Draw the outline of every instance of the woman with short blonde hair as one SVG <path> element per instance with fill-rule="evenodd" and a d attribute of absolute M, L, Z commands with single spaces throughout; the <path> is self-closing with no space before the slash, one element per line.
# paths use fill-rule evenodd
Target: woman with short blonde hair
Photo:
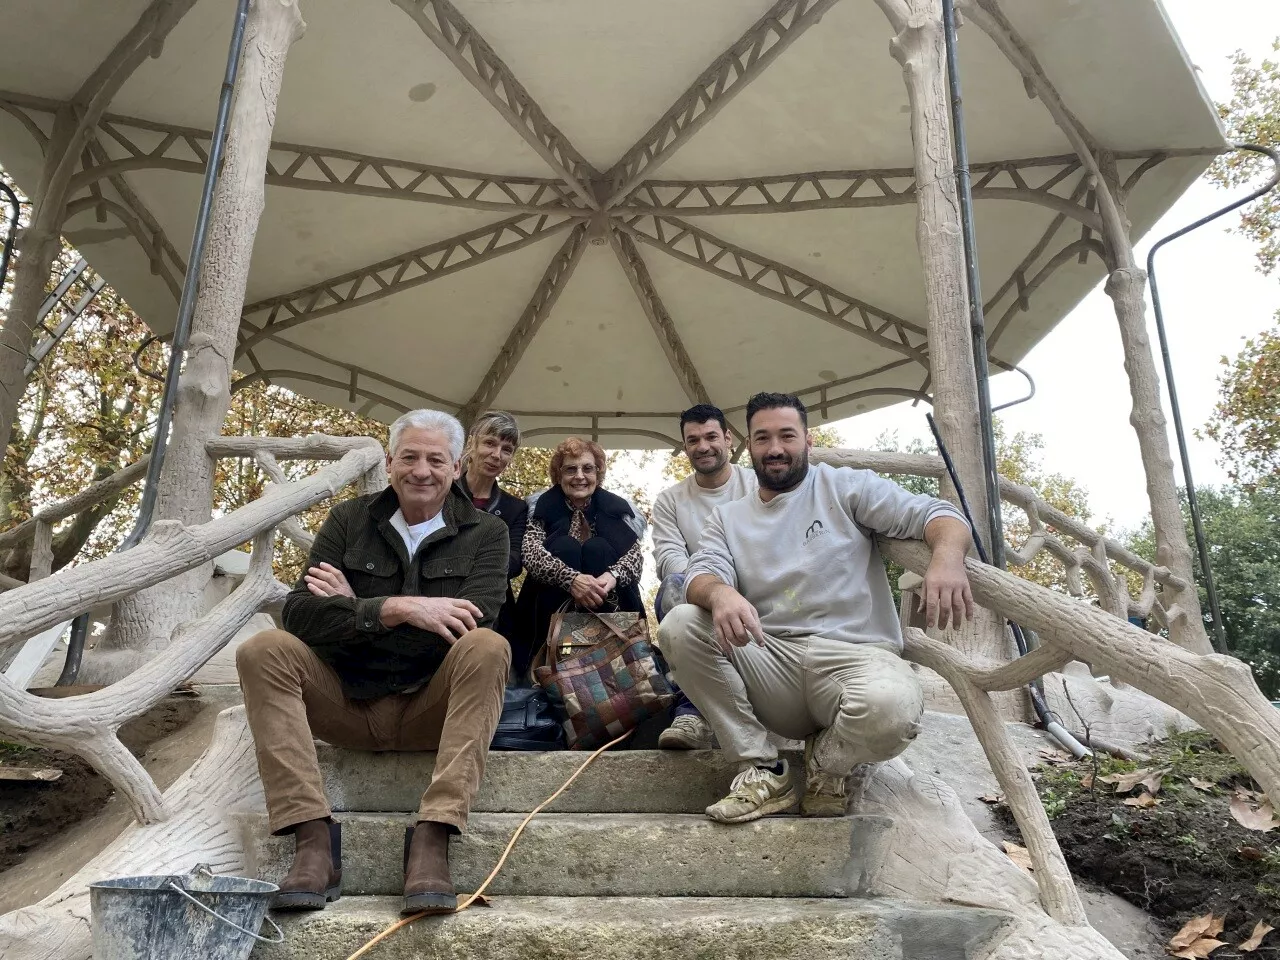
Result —
<path fill-rule="evenodd" d="M 520 428 L 514 416 L 504 411 L 488 411 L 477 418 L 468 433 L 462 455 L 462 474 L 459 483 L 476 508 L 494 515 L 506 522 L 510 538 L 507 596 L 493 627 L 512 644 L 515 627 L 515 600 L 510 581 L 518 577 L 522 569 L 522 543 L 528 515 L 528 506 L 524 500 L 501 489 L 497 482 L 511 462 L 520 443 Z"/>

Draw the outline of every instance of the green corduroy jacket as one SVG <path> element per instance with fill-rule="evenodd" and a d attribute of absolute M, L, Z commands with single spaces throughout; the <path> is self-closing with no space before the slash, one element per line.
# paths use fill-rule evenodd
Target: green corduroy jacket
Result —
<path fill-rule="evenodd" d="M 491 628 L 505 598 L 510 547 L 507 528 L 501 519 L 476 509 L 455 483 L 443 507 L 446 526 L 428 536 L 411 561 L 402 538 L 389 521 L 400 505 L 392 488 L 336 504 L 318 531 L 308 559 L 308 567 L 327 562 L 343 572 L 356 597 L 315 597 L 301 578 L 284 601 L 283 627 L 311 647 L 341 678 L 346 695 L 354 699 L 370 699 L 398 692 L 428 681 L 439 667 L 449 647 L 448 641 L 436 634 L 406 625 L 389 628 L 381 624 L 381 608 L 386 597 L 399 595 L 461 598 L 472 602 L 484 613 L 477 626 Z"/>

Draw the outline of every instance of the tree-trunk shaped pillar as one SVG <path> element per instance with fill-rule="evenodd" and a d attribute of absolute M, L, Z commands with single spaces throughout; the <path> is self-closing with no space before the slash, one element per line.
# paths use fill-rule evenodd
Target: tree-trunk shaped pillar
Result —
<path fill-rule="evenodd" d="M 213 507 L 214 463 L 206 452 L 206 443 L 220 434 L 230 405 L 231 372 L 256 231 L 265 203 L 265 174 L 287 51 L 306 29 L 296 0 L 254 0 L 250 7 L 234 104 L 230 117 L 225 159 L 213 204 L 187 361 L 181 377 L 169 444 L 158 487 L 154 518 L 192 525 L 208 521 Z M 98 663 L 88 670 L 93 679 L 101 681 L 123 675 L 139 662 L 167 646 L 175 626 L 201 614 L 204 589 L 211 573 L 206 565 L 122 601 L 115 611 L 112 633 L 99 650 Z"/>
<path fill-rule="evenodd" d="M 984 478 L 982 432 L 972 348 L 963 239 L 953 161 L 954 155 L 945 57 L 944 30 L 939 0 L 877 0 L 896 32 L 889 49 L 902 66 L 909 97 L 917 192 L 917 240 L 923 266 L 928 314 L 929 352 L 934 414 L 970 504 L 977 530 L 987 543 L 991 543 Z M 946 638 L 968 654 L 991 661 L 1004 662 L 1014 653 L 1000 617 L 980 607 L 975 621 Z M 1001 711 L 1007 716 L 1022 716 L 1026 707 L 1016 693 L 1001 701 Z"/>
<path fill-rule="evenodd" d="M 1120 330 L 1132 401 L 1131 423 L 1138 438 L 1150 504 L 1156 544 L 1156 560 L 1187 584 L 1183 589 L 1165 588 L 1164 604 L 1169 613 L 1169 636 L 1173 641 L 1192 652 L 1205 654 L 1213 652 L 1204 626 L 1192 570 L 1191 551 L 1182 514 L 1161 395 L 1160 380 L 1147 331 L 1145 295 L 1146 273 L 1136 262 L 1125 205 L 1125 187 L 1111 158 L 1068 106 L 1029 47 L 1003 13 L 997 0 L 957 0 L 957 6 L 967 19 L 987 34 L 1020 74 L 1029 92 L 1040 100 L 1069 141 L 1094 186 L 1111 273 L 1105 289 L 1113 301 Z"/>

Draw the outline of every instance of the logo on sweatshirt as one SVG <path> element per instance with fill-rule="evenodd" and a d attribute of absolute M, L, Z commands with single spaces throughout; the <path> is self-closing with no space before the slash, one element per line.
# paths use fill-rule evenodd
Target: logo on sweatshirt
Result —
<path fill-rule="evenodd" d="M 818 538 L 825 535 L 827 532 L 822 522 L 815 519 L 811 525 L 806 529 L 805 536 L 805 544 L 807 545 Z"/>

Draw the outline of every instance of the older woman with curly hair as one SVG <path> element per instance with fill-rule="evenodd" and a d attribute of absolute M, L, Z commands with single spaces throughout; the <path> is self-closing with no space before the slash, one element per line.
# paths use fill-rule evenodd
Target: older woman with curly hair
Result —
<path fill-rule="evenodd" d="M 523 643 L 513 645 L 513 667 L 519 676 L 525 675 L 533 654 L 545 641 L 552 615 L 569 600 L 588 610 L 645 612 L 639 588 L 643 557 L 632 508 L 626 500 L 601 488 L 606 470 L 605 452 L 598 444 L 571 436 L 554 449 L 550 464 L 551 488 L 541 495 L 529 515 L 521 552 L 527 575 L 516 606 L 517 634 Z"/>

